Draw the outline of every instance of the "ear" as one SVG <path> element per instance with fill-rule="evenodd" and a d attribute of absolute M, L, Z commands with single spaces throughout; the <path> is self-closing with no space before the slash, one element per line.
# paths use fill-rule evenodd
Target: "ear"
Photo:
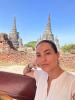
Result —
<path fill-rule="evenodd" d="M 59 51 L 57 54 L 58 58 L 60 57 Z"/>
<path fill-rule="evenodd" d="M 59 59 L 60 55 L 58 51 L 57 54 L 57 59 Z"/>
<path fill-rule="evenodd" d="M 75 92 L 72 97 L 73 99 L 74 100 L 75 100 Z"/>

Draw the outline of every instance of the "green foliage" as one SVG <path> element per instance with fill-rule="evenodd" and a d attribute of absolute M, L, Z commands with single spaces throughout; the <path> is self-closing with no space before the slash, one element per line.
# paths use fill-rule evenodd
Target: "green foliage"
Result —
<path fill-rule="evenodd" d="M 36 42 L 37 41 L 30 41 L 32 42 L 28 42 L 28 43 L 24 45 L 27 47 L 32 47 L 33 49 L 34 50 L 35 50 Z"/>
<path fill-rule="evenodd" d="M 72 44 L 66 44 L 61 48 L 63 52 L 71 52 L 71 51 L 74 47 L 74 45 Z"/>

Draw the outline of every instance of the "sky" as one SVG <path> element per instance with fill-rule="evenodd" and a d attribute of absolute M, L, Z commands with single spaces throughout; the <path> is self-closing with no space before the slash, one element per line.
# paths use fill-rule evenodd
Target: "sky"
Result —
<path fill-rule="evenodd" d="M 11 32 L 13 23 L 14 15 L 16 18 L 16 22 L 17 30 L 20 34 L 20 36 L 22 39 L 24 44 L 30 41 L 37 40 L 42 36 L 45 30 L 46 25 L 47 25 L 49 13 L 50 13 L 51 21 L 51 26 L 52 32 L 56 38 L 57 36 L 61 45 L 68 44 L 72 43 L 75 44 L 75 0 L 0 0 L 0 32 L 3 32 L 9 34 Z"/>

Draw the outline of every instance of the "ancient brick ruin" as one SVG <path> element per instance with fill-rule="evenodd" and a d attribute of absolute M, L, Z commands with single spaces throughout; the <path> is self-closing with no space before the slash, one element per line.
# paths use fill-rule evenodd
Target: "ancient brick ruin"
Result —
<path fill-rule="evenodd" d="M 16 21 L 14 18 L 14 24 L 12 30 L 12 31 L 9 35 L 9 36 L 5 33 L 0 33 L 0 66 L 3 66 L 16 65 L 14 64 L 19 65 L 26 65 L 28 63 L 32 62 L 33 58 L 34 60 L 35 52 L 30 49 L 27 50 L 29 51 L 25 51 L 25 47 L 24 49 L 23 46 L 21 38 L 19 38 L 19 35 L 16 28 Z M 75 70 L 75 44 L 74 47 L 71 52 L 72 53 L 66 54 L 60 52 L 60 65 L 65 69 Z M 50 20 L 50 16 L 48 22 L 49 23 L 46 28 L 46 30 L 44 34 L 45 37 L 42 38 L 54 39 L 53 34 L 50 32 L 52 32 L 51 29 L 50 25 L 51 26 L 49 22 Z M 57 43 L 59 44 L 58 41 Z M 50 35 L 52 36 L 49 36 Z"/>

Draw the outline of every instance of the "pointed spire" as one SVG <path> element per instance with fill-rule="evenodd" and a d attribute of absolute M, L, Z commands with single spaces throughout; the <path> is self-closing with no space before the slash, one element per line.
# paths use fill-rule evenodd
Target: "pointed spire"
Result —
<path fill-rule="evenodd" d="M 42 40 L 46 40 L 44 39 L 49 40 L 55 41 L 54 40 L 54 35 L 52 33 L 51 28 L 50 17 L 50 13 L 48 17 L 48 22 L 45 30 L 43 35 Z"/>
<path fill-rule="evenodd" d="M 16 17 L 14 17 L 14 21 L 12 29 L 12 33 L 17 33 L 16 24 Z"/>
<path fill-rule="evenodd" d="M 44 30 L 50 34 L 52 33 L 51 28 L 51 22 L 50 17 L 50 13 L 49 13 L 47 26 L 46 25 L 46 30 Z"/>

